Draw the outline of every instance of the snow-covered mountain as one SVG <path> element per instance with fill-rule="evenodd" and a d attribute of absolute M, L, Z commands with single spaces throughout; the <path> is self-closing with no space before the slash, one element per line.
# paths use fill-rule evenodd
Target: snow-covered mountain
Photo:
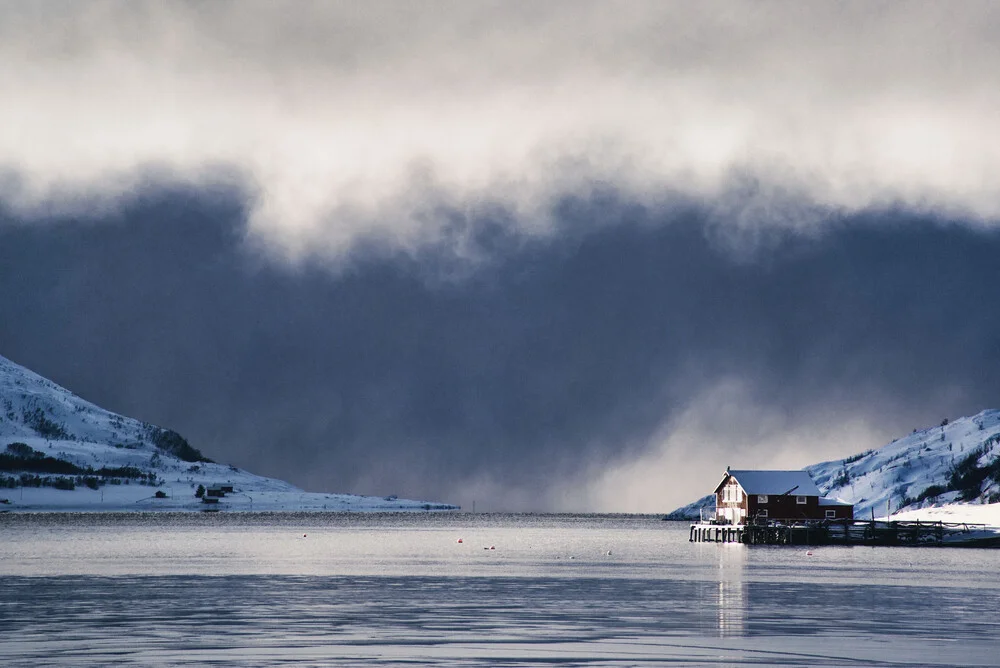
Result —
<path fill-rule="evenodd" d="M 986 410 L 976 415 L 951 421 L 945 420 L 937 426 L 919 430 L 874 450 L 870 450 L 844 459 L 816 464 L 806 469 L 823 494 L 854 503 L 856 518 L 887 515 L 949 504 L 1000 504 L 1000 410 Z M 697 519 L 701 508 L 714 508 L 715 496 L 709 495 L 670 513 L 667 517 L 679 519 Z"/>
<path fill-rule="evenodd" d="M 173 510 L 219 508 L 246 510 L 386 510 L 455 509 L 451 505 L 386 497 L 309 493 L 281 480 L 254 475 L 232 466 L 212 462 L 176 432 L 104 410 L 37 374 L 0 356 L 0 510 Z M 212 503 L 204 503 L 205 490 L 222 486 L 233 489 L 210 499 Z"/>

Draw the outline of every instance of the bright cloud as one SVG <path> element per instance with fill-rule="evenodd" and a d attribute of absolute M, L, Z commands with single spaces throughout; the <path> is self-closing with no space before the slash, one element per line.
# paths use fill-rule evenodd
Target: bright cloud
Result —
<path fill-rule="evenodd" d="M 691 399 L 687 407 L 653 436 L 643 455 L 611 466 L 597 465 L 586 476 L 586 483 L 560 487 L 561 496 L 550 501 L 561 509 L 612 509 L 619 512 L 667 512 L 712 492 L 727 465 L 737 468 L 774 469 L 799 469 L 819 462 L 841 458 L 887 443 L 892 437 L 892 427 L 863 416 L 847 416 L 832 405 L 826 414 L 814 407 L 804 414 L 792 415 L 778 407 L 766 404 L 745 382 L 725 378 Z"/>
<path fill-rule="evenodd" d="M 1000 67 L 1000 9 L 994 3 L 964 3 L 958 8 L 939 3 L 547 3 L 440 2 L 420 4 L 331 2 L 53 2 L 0 4 L 0 166 L 17 178 L 6 179 L 6 200 L 28 215 L 37 207 L 104 208 L 141 187 L 151 168 L 197 184 L 214 179 L 220 166 L 242 178 L 253 194 L 252 228 L 293 255 L 311 248 L 341 253 L 362 237 L 378 236 L 405 247 L 436 239 L 443 225 L 433 213 L 440 203 L 471 211 L 500 201 L 529 234 L 547 229 L 543 213 L 554 195 L 608 183 L 643 201 L 676 192 L 713 202 L 748 175 L 768 193 L 779 191 L 823 208 L 853 210 L 896 203 L 958 214 L 987 224 L 1000 218 L 1000 94 L 993 82 Z M 808 215 L 761 204 L 727 217 L 740 223 L 810 224 Z"/>

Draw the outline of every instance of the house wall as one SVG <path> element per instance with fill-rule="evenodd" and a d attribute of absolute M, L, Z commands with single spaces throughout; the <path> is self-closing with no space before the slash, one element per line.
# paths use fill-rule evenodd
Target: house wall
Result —
<path fill-rule="evenodd" d="M 716 493 L 716 519 L 725 519 L 735 524 L 743 523 L 747 515 L 747 503 L 748 497 L 735 479 L 730 477 L 725 484 L 720 487 Z"/>
<path fill-rule="evenodd" d="M 817 496 L 806 496 L 806 504 L 798 504 L 796 495 L 787 495 L 781 496 L 769 495 L 766 503 L 760 503 L 757 495 L 748 495 L 748 517 L 757 517 L 760 510 L 767 510 L 767 518 L 791 520 L 798 519 L 822 519 L 825 513 L 820 508 Z"/>
<path fill-rule="evenodd" d="M 820 506 L 820 514 L 822 518 L 826 518 L 826 511 L 831 510 L 835 511 L 835 517 L 832 519 L 853 519 L 853 506 L 847 505 L 839 505 L 835 506 Z"/>

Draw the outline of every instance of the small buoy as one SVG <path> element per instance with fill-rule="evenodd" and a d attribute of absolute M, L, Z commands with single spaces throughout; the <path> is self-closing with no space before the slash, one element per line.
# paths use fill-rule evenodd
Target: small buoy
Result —
<path fill-rule="evenodd" d="M 491 545 L 490 547 L 489 545 L 489 550 L 495 550 L 495 546 Z"/>
<path fill-rule="evenodd" d="M 612 551 L 610 550 L 608 550 L 606 554 L 607 556 L 611 556 L 612 555 Z"/>
<path fill-rule="evenodd" d="M 569 559 L 575 559 L 575 556 L 569 556 Z"/>
<path fill-rule="evenodd" d="M 460 544 L 463 543 L 463 539 L 462 538 L 458 538 L 456 542 Z"/>
<path fill-rule="evenodd" d="M 306 538 L 307 536 L 307 534 L 303 534 L 303 538 Z"/>
<path fill-rule="evenodd" d="M 806 554 L 808 556 L 813 556 L 813 552 L 811 551 L 807 551 Z"/>

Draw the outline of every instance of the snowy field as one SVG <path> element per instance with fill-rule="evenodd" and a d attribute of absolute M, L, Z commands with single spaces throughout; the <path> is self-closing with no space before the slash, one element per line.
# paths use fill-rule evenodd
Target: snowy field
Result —
<path fill-rule="evenodd" d="M 992 504 L 954 504 L 935 507 L 929 507 L 894 513 L 890 519 L 901 521 L 939 521 L 955 523 L 984 524 L 991 527 L 1000 528 L 1000 503 Z"/>
<path fill-rule="evenodd" d="M 89 512 L 168 511 L 172 512 L 193 511 L 239 511 L 254 512 L 277 511 L 309 511 L 374 512 L 399 511 L 454 510 L 455 506 L 407 499 L 341 494 L 310 493 L 293 488 L 286 490 L 248 489 L 234 486 L 234 491 L 210 505 L 195 497 L 189 485 L 164 483 L 158 487 L 135 485 L 106 486 L 98 490 L 83 488 L 67 491 L 43 487 L 0 490 L 0 511 L 47 512 Z M 155 498 L 156 491 L 163 491 L 167 498 Z"/>

